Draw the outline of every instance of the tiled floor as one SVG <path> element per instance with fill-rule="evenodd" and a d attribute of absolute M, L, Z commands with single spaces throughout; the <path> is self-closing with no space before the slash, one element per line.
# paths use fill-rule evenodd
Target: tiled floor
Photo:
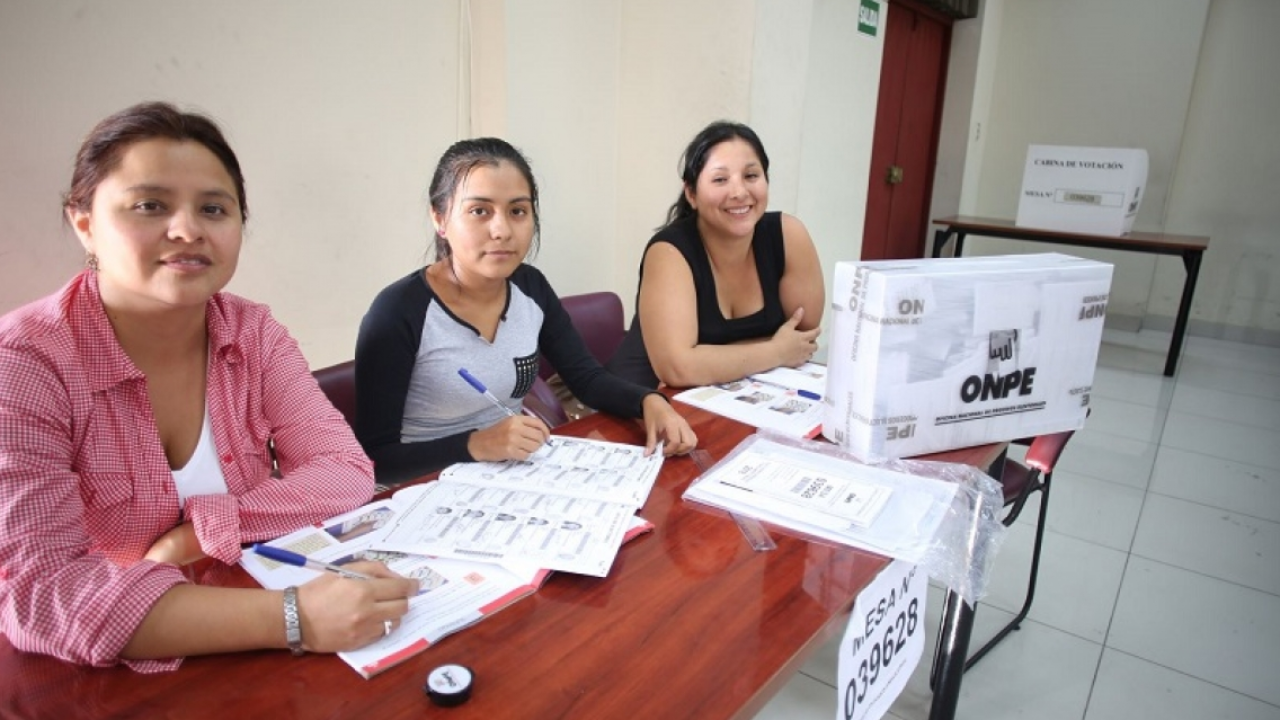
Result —
<path fill-rule="evenodd" d="M 965 676 L 957 717 L 963 719 L 1099 720 L 1280 719 L 1280 349 L 1190 337 L 1174 380 L 1161 376 L 1168 334 L 1107 333 L 1101 353 L 1090 421 L 1069 443 L 1055 474 L 1037 596 L 1027 622 Z M 1031 507 L 1013 527 L 997 560 L 988 596 L 979 605 L 973 643 L 977 647 L 1020 604 L 1036 514 Z M 835 642 L 819 652 L 758 716 L 756 720 L 832 720 L 837 714 Z M 924 720 L 929 710 L 927 654 L 888 716 L 902 720 Z M 931 587 L 928 647 L 933 648 L 943 591 Z"/>

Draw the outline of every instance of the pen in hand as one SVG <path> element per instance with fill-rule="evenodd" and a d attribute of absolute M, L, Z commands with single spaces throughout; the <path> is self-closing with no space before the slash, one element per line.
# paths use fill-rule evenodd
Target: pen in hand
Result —
<path fill-rule="evenodd" d="M 469 384 L 491 402 L 502 410 L 509 416 L 514 416 L 517 414 L 503 403 L 487 389 L 485 385 L 464 368 L 460 368 L 457 373 Z"/>
<path fill-rule="evenodd" d="M 256 554 L 281 563 L 318 570 L 332 572 L 351 579 L 374 580 L 372 576 L 362 573 L 345 569 L 337 565 L 312 559 L 304 555 L 280 548 L 255 543 L 251 548 Z"/>

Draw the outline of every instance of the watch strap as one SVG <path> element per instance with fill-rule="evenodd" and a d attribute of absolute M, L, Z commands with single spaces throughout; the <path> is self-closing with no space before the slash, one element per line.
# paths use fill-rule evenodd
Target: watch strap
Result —
<path fill-rule="evenodd" d="M 300 619 L 297 601 L 297 586 L 289 586 L 284 590 L 283 601 L 287 646 L 295 657 L 305 654 L 302 644 L 302 637 Z"/>

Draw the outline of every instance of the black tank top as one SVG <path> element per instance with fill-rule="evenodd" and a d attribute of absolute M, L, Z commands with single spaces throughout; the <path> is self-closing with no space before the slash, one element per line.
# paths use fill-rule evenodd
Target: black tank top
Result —
<path fill-rule="evenodd" d="M 757 224 L 751 242 L 764 301 L 763 309 L 751 315 L 730 319 L 724 317 L 720 310 L 710 261 L 697 228 L 697 216 L 681 219 L 659 231 L 646 245 L 646 253 L 655 243 L 667 242 L 678 249 L 690 267 L 695 285 L 698 326 L 698 344 L 720 345 L 750 339 L 771 337 L 786 320 L 779 293 L 780 281 L 785 269 L 785 248 L 782 235 L 781 212 L 767 212 Z M 626 336 L 608 366 L 611 371 L 630 381 L 649 387 L 657 387 L 659 381 L 651 366 L 640 328 L 637 291 L 637 311 Z M 643 259 L 639 275 L 643 280 Z"/>

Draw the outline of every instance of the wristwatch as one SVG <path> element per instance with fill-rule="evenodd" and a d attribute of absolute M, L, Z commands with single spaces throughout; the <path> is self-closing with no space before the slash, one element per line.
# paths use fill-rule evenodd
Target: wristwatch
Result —
<path fill-rule="evenodd" d="M 302 637 L 299 612 L 297 602 L 297 586 L 289 586 L 284 591 L 283 597 L 284 607 L 284 615 L 286 631 L 286 638 L 288 646 L 294 656 L 301 656 L 305 654 L 302 644 Z"/>

